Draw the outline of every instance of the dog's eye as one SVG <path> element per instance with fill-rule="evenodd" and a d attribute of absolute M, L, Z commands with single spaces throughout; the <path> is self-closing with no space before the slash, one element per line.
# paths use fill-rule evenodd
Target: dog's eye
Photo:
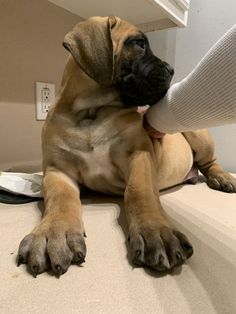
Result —
<path fill-rule="evenodd" d="M 145 40 L 143 39 L 134 39 L 133 42 L 135 44 L 141 48 L 144 49 L 145 47 Z"/>
<path fill-rule="evenodd" d="M 146 44 L 145 39 L 141 38 L 128 38 L 125 42 L 125 46 L 137 46 L 142 49 L 144 50 L 146 46 Z"/>

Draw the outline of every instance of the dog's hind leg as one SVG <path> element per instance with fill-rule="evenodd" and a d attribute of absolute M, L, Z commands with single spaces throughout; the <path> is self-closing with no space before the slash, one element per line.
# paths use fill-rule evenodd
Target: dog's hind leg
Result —
<path fill-rule="evenodd" d="M 148 151 L 136 151 L 131 157 L 127 179 L 127 184 L 125 192 L 125 207 L 129 228 L 129 234 L 128 241 L 131 258 L 134 264 L 148 266 L 160 271 L 164 271 L 182 264 L 188 258 L 192 255 L 193 251 L 192 247 L 187 238 L 184 234 L 176 230 L 165 213 L 161 205 L 159 197 L 159 192 L 157 184 L 157 179 L 156 170 L 154 166 L 153 157 Z"/>
<path fill-rule="evenodd" d="M 184 132 L 183 134 L 190 145 L 194 153 L 194 160 L 202 174 L 207 178 L 207 183 L 210 188 L 222 191 L 231 193 L 236 191 L 236 179 L 228 173 L 224 171 L 217 161 L 215 153 L 214 143 L 207 129 L 200 130 L 191 132 Z"/>
<path fill-rule="evenodd" d="M 35 277 L 39 274 L 51 267 L 54 273 L 59 276 L 66 272 L 71 263 L 83 264 L 86 252 L 86 248 L 84 238 L 84 229 L 82 219 L 79 187 L 65 174 L 52 167 L 46 170 L 43 182 L 44 197 L 45 203 L 45 209 L 41 223 L 28 235 L 20 243 L 18 254 L 18 265 L 22 263 L 27 263 L 31 272 Z"/>

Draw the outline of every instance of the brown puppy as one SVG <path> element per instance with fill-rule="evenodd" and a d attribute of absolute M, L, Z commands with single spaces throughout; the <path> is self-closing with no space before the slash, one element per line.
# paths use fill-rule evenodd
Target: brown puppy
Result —
<path fill-rule="evenodd" d="M 79 185 L 84 185 L 94 190 L 113 194 L 124 195 L 126 212 L 129 228 L 128 241 L 132 260 L 135 264 L 148 266 L 160 271 L 167 270 L 181 264 L 192 255 L 193 249 L 186 236 L 174 227 L 162 208 L 159 198 L 159 190 L 181 183 L 189 172 L 194 162 L 207 178 L 210 187 L 228 192 L 236 192 L 236 180 L 223 171 L 216 161 L 213 143 L 207 131 L 191 132 L 183 134 L 167 135 L 160 141 L 152 142 L 142 126 L 142 119 L 136 111 L 136 105 L 153 104 L 167 91 L 173 72 L 171 68 L 151 53 L 146 36 L 135 27 L 115 17 L 100 18 L 96 17 L 80 23 L 65 38 L 64 45 L 71 53 L 63 77 L 61 89 L 53 107 L 49 113 L 43 131 L 43 165 L 44 175 L 43 186 L 45 202 L 45 211 L 41 223 L 28 235 L 22 241 L 19 248 L 18 263 L 28 263 L 31 271 L 34 276 L 51 267 L 55 274 L 60 275 L 66 272 L 71 263 L 83 263 L 86 253 L 86 248 L 84 239 L 85 231 L 82 219 Z M 140 90 L 133 88 L 135 79 L 144 84 Z"/>

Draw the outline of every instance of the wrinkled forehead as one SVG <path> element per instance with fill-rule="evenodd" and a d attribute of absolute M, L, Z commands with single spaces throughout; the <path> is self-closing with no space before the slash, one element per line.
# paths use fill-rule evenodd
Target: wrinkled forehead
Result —
<path fill-rule="evenodd" d="M 111 30 L 111 39 L 112 37 L 114 51 L 119 51 L 124 43 L 128 38 L 133 37 L 140 35 L 145 37 L 145 36 L 136 26 L 131 24 L 128 22 L 117 17 L 116 18 L 116 22 L 114 26 Z"/>
<path fill-rule="evenodd" d="M 109 18 L 109 20 L 111 28 L 113 40 L 115 41 L 120 39 L 126 37 L 141 33 L 141 31 L 134 25 L 116 16 L 102 17 L 98 16 L 94 16 L 87 19 L 87 21 L 91 21 L 95 23 L 103 24 L 107 24 Z"/>
<path fill-rule="evenodd" d="M 86 22 L 92 22 L 93 23 L 90 25 L 97 26 L 107 26 L 110 27 L 110 35 L 112 40 L 113 46 L 113 50 L 115 54 L 120 52 L 121 51 L 125 41 L 129 38 L 132 37 L 138 36 L 142 37 L 146 37 L 136 26 L 116 16 L 112 16 L 106 17 L 95 16 L 95 17 L 88 18 Z M 76 32 L 76 28 L 81 25 L 80 24 L 80 23 L 75 27 L 74 31 Z M 88 23 L 87 26 L 88 28 L 90 24 Z M 109 22 L 109 26 L 108 26 L 108 22 Z"/>

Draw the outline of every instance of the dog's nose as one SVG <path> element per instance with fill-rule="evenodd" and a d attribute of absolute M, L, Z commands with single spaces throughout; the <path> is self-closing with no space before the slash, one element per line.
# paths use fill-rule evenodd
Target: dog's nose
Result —
<path fill-rule="evenodd" d="M 165 63 L 165 66 L 167 70 L 170 74 L 171 75 L 173 76 L 174 74 L 174 68 L 170 65 L 167 63 Z"/>

